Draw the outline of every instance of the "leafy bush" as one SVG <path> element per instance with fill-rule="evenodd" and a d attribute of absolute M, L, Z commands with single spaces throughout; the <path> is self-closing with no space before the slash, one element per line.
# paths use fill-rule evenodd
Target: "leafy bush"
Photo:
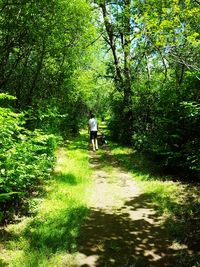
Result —
<path fill-rule="evenodd" d="M 155 92 L 150 92 L 146 95 L 138 93 L 137 100 L 133 109 L 134 115 L 134 125 L 133 142 L 135 147 L 139 150 L 144 150 L 149 152 L 159 158 L 163 163 L 165 165 L 176 168 L 180 168 L 197 172 L 199 172 L 200 150 L 200 143 L 199 136 L 200 126 L 199 122 L 200 114 L 200 105 L 198 101 L 198 94 L 196 91 L 196 85 L 194 83 L 178 87 L 172 83 L 166 83 L 162 90 Z"/>
<path fill-rule="evenodd" d="M 175 170 L 183 170 L 190 174 L 192 173 L 198 176 L 200 169 L 199 163 L 200 161 L 200 141 L 199 137 L 200 127 L 200 117 L 199 86 L 199 82 L 194 75 L 187 74 L 183 84 L 179 85 L 172 80 L 168 80 L 162 86 L 156 82 L 152 83 L 152 87 L 147 88 L 145 83 L 140 83 L 136 81 L 134 85 L 134 91 L 132 97 L 133 104 L 132 106 L 133 122 L 132 133 L 132 143 L 135 149 L 145 152 L 155 159 L 159 161 L 161 166 L 165 167 L 169 167 Z M 117 92 L 111 101 L 112 113 L 109 128 L 113 140 L 118 141 L 124 141 L 124 136 L 123 129 L 127 130 L 123 115 L 123 104 L 122 99 Z"/>
<path fill-rule="evenodd" d="M 54 152 L 56 144 L 56 140 L 55 136 L 45 134 L 41 131 L 38 130 L 30 131 L 23 127 L 25 121 L 23 113 L 18 114 L 14 112 L 9 108 L 0 108 L 0 126 L 1 128 L 0 135 L 0 201 L 2 210 L 0 210 L 0 220 L 4 220 L 8 218 L 13 214 L 18 213 L 19 204 L 29 196 L 31 191 L 35 190 L 36 185 L 49 176 L 54 164 Z M 7 96 L 1 94 L 0 98 L 7 98 Z"/>

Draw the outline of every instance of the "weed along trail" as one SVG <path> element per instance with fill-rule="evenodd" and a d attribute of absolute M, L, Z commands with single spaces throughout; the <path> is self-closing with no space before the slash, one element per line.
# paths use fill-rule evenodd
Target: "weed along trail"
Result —
<path fill-rule="evenodd" d="M 163 226 L 162 227 L 163 218 L 158 215 L 151 202 L 141 191 L 131 174 L 121 168 L 108 149 L 104 148 L 96 153 L 89 152 L 90 164 L 93 171 L 92 179 L 93 185 L 88 191 L 90 198 L 89 206 L 90 212 L 81 230 L 81 235 L 79 239 L 78 252 L 76 258 L 76 264 L 72 266 L 93 267 L 109 267 L 113 266 L 118 267 L 131 267 L 136 266 L 140 267 L 163 266 L 175 266 L 173 262 L 173 256 L 176 251 L 171 246 L 172 242 L 167 235 Z"/>

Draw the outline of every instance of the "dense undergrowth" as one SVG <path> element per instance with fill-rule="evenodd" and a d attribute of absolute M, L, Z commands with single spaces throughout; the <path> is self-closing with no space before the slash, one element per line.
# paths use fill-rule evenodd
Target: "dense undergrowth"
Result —
<path fill-rule="evenodd" d="M 168 168 L 181 169 L 186 172 L 194 172 L 199 179 L 200 175 L 200 142 L 199 137 L 200 125 L 199 121 L 200 115 L 199 92 L 199 82 L 195 78 L 188 75 L 185 79 L 185 85 L 178 87 L 175 83 L 171 82 L 164 84 L 162 88 L 157 88 L 159 83 L 156 83 L 151 89 L 147 89 L 146 85 L 142 89 L 142 83 L 137 84 L 133 96 L 133 105 L 132 112 L 133 116 L 132 131 L 132 146 L 139 151 L 144 151 L 159 161 L 163 168 Z M 123 133 L 124 129 L 126 130 L 125 122 L 122 116 L 123 110 L 122 100 L 116 97 L 117 98 L 112 100 L 113 112 L 109 124 L 112 136 L 116 141 L 120 141 L 122 143 L 126 143 L 127 141 Z"/>
<path fill-rule="evenodd" d="M 67 266 L 68 258 L 67 253 L 76 251 L 77 239 L 80 227 L 87 212 L 86 199 L 86 190 L 89 185 L 90 172 L 89 168 L 88 157 L 84 137 L 79 137 L 73 142 L 68 142 L 67 146 L 60 148 L 57 152 L 57 163 L 53 174 L 44 187 L 43 193 L 32 199 L 32 207 L 31 211 L 32 215 L 23 219 L 20 223 L 6 226 L 3 231 L 2 239 L 3 251 L 0 262 L 1 266 L 52 266 Z"/>
<path fill-rule="evenodd" d="M 11 108 L 5 107 L 0 107 L 0 126 L 1 130 L 0 135 L 0 200 L 1 207 L 0 212 L 0 222 L 7 222 L 13 218 L 13 216 L 26 211 L 28 203 L 27 200 L 31 195 L 34 192 L 38 190 L 38 184 L 41 184 L 50 174 L 54 165 L 54 153 L 57 139 L 54 135 L 50 135 L 38 130 L 31 131 L 25 128 L 25 113 L 15 113 Z M 9 99 L 13 99 L 13 97 L 5 94 L 1 94 L 1 98 L 8 100 Z"/>

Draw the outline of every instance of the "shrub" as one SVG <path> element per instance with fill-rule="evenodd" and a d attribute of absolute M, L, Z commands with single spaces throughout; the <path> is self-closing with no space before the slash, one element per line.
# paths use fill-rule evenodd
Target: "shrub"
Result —
<path fill-rule="evenodd" d="M 18 114 L 12 111 L 12 109 L 3 107 L 5 108 L 0 108 L 0 125 L 1 129 L 0 134 L 0 200 L 1 207 L 0 214 L 0 221 L 10 218 L 14 214 L 18 213 L 20 209 L 20 205 L 30 194 L 41 181 L 49 176 L 54 164 L 54 152 L 56 145 L 56 139 L 54 135 L 48 135 L 39 130 L 30 131 L 24 128 L 25 121 L 23 112 Z"/>

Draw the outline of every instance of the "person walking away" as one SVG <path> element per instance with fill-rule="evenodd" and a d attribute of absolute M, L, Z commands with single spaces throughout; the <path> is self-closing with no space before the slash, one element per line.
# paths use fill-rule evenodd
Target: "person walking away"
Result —
<path fill-rule="evenodd" d="M 88 124 L 88 130 L 90 133 L 90 140 L 92 144 L 93 151 L 99 150 L 98 149 L 98 142 L 97 138 L 98 124 L 96 119 L 94 115 L 95 114 L 91 114 Z"/>

